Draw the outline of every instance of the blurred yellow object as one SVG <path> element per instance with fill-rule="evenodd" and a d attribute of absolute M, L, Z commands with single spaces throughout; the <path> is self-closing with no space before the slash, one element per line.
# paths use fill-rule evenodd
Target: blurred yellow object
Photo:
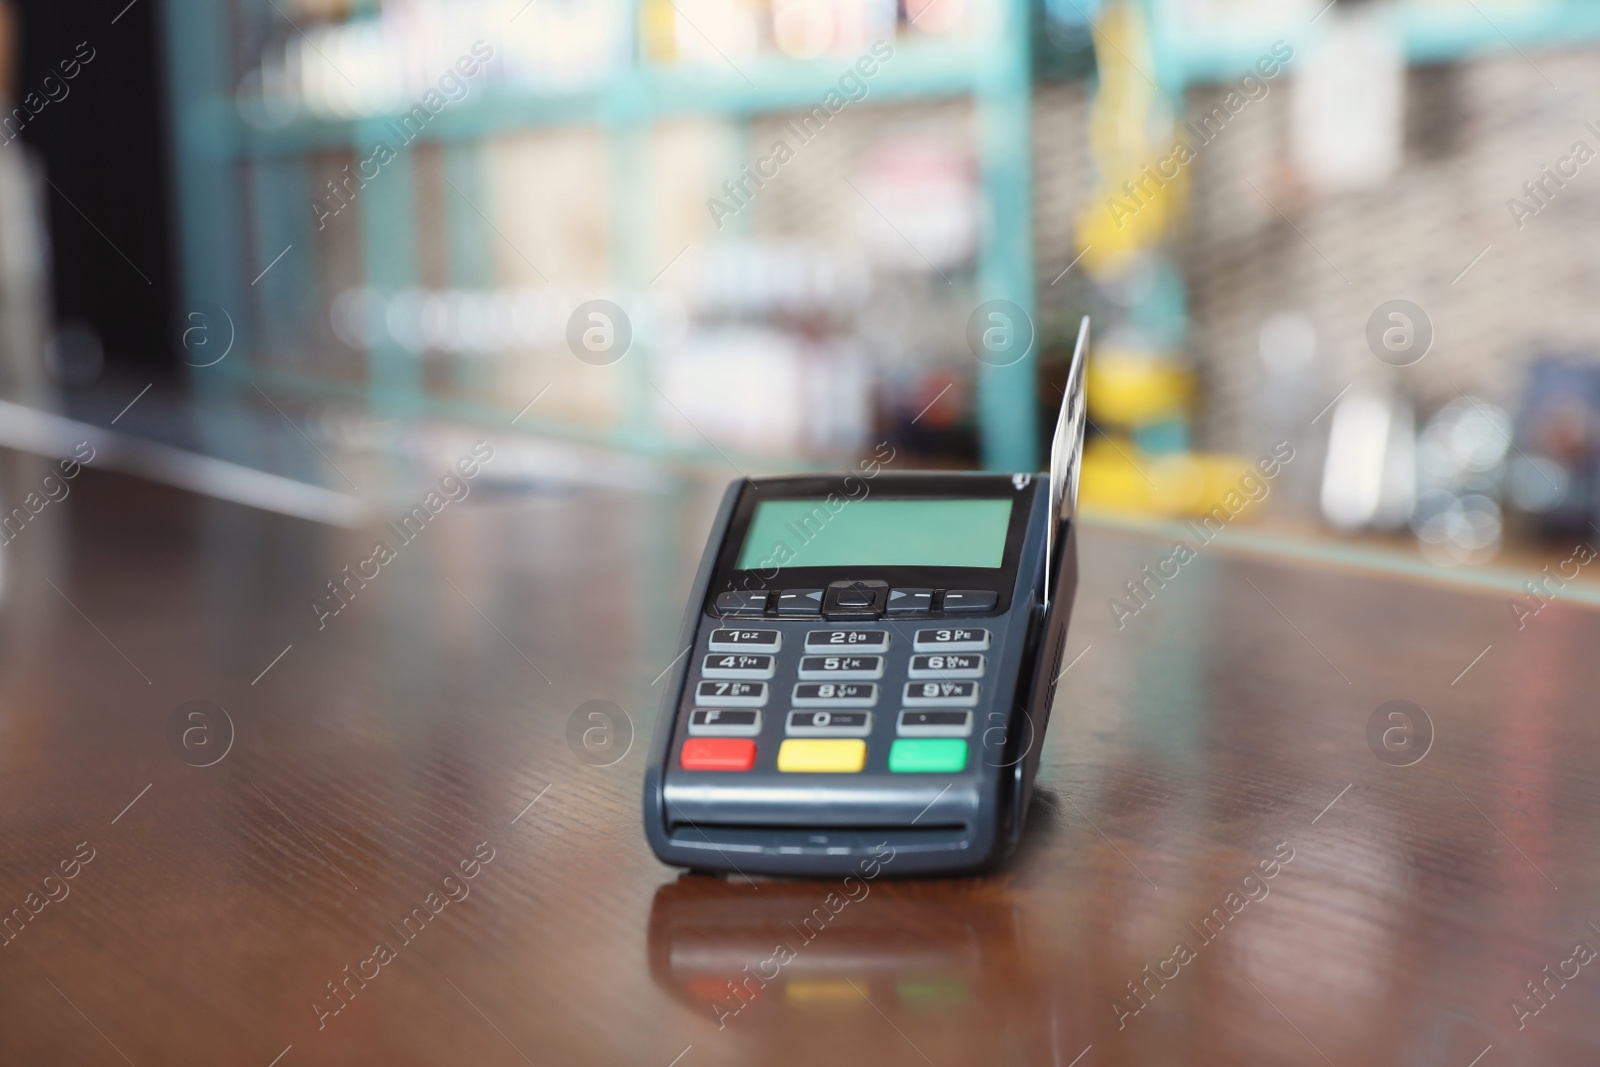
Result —
<path fill-rule="evenodd" d="M 1188 370 L 1167 358 L 1129 349 L 1101 348 L 1090 362 L 1086 372 L 1089 413 L 1098 422 L 1130 427 L 1184 415 L 1193 390 L 1192 376 Z"/>
<path fill-rule="evenodd" d="M 670 0 L 643 0 L 639 9 L 640 31 L 640 51 L 648 62 L 669 66 L 678 60 L 676 34 L 678 14 Z"/>
<path fill-rule="evenodd" d="M 1101 278 L 1116 274 L 1135 253 L 1160 243 L 1167 234 L 1170 220 L 1177 212 L 1181 202 L 1182 174 L 1178 179 L 1167 183 L 1165 187 L 1146 193 L 1140 201 L 1133 200 L 1120 185 L 1105 183 L 1084 205 L 1077 220 L 1076 241 L 1085 248 L 1084 265 L 1092 274 Z M 1131 171 L 1131 179 L 1144 180 L 1144 175 Z"/>
<path fill-rule="evenodd" d="M 1170 164 L 1175 141 L 1172 107 L 1144 72 L 1154 67 L 1146 21 L 1136 4 L 1111 2 L 1094 25 L 1094 37 L 1099 83 L 1090 112 L 1090 151 L 1097 178 L 1082 203 L 1076 222 L 1076 243 L 1082 247 L 1085 270 L 1097 278 L 1117 276 L 1136 253 L 1162 243 L 1183 203 L 1187 176 L 1181 166 L 1160 174 L 1162 160 Z"/>
<path fill-rule="evenodd" d="M 1249 484 L 1265 487 L 1248 458 L 1229 454 L 1181 454 L 1157 457 L 1140 457 L 1131 441 L 1101 437 L 1087 444 L 1081 468 L 1080 501 L 1086 508 L 1162 517 L 1200 517 L 1220 508 L 1234 520 L 1251 520 L 1259 509 L 1250 506 Z M 1242 510 L 1230 512 L 1225 501 L 1231 494 L 1234 501 L 1246 500 Z"/>

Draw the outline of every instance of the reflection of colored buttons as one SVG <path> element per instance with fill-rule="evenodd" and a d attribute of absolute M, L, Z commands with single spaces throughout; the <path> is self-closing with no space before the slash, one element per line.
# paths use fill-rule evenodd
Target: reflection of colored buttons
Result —
<path fill-rule="evenodd" d="M 937 1008 L 967 1001 L 970 995 L 967 983 L 963 979 L 957 978 L 936 978 L 920 980 L 902 980 L 896 984 L 897 997 L 902 1003 L 924 1007 Z"/>
<path fill-rule="evenodd" d="M 740 977 L 736 974 L 727 978 L 698 977 L 689 979 L 686 986 L 689 996 L 694 999 L 702 1001 L 715 1002 L 728 997 L 728 983 L 732 977 Z"/>
<path fill-rule="evenodd" d="M 798 979 L 787 982 L 785 989 L 786 1002 L 798 1004 L 837 1003 L 856 1005 L 862 1004 L 862 994 L 846 979 Z"/>
<path fill-rule="evenodd" d="M 967 741 L 955 739 L 902 739 L 895 740 L 891 748 L 889 759 L 889 771 L 900 773 L 954 773 L 964 770 L 967 757 Z"/>
<path fill-rule="evenodd" d="M 711 738 L 699 737 L 686 740 L 682 750 L 680 760 L 681 767 L 686 770 L 715 771 L 747 771 L 753 766 L 756 754 L 756 743 L 752 740 L 740 738 Z"/>
<path fill-rule="evenodd" d="M 863 770 L 866 754 L 866 742 L 858 739 L 790 739 L 783 742 L 778 755 L 777 766 L 780 772 L 844 773 L 854 773 Z"/>

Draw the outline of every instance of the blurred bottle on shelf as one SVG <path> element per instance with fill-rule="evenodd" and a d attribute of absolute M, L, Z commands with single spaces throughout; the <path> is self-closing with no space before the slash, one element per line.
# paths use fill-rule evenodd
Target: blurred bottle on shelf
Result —
<path fill-rule="evenodd" d="M 1445 404 L 1418 426 L 1412 403 L 1390 392 L 1359 386 L 1341 398 L 1332 414 L 1321 493 L 1322 514 L 1330 526 L 1343 533 L 1390 533 L 1410 528 L 1425 559 L 1442 566 L 1471 566 L 1488 562 L 1498 554 L 1505 536 L 1503 501 L 1513 424 L 1505 409 L 1489 401 L 1464 395 Z"/>
<path fill-rule="evenodd" d="M 433 92 L 455 104 L 478 90 L 480 81 L 495 81 L 524 91 L 570 93 L 598 87 L 629 64 L 633 48 L 631 5 L 624 0 L 463 0 L 391 0 L 381 5 L 317 1 L 300 5 L 304 23 L 293 30 L 270 23 L 259 59 L 241 80 L 236 93 L 240 113 L 252 126 L 274 128 L 300 119 L 337 120 L 392 114 L 408 109 Z M 486 75 L 461 76 L 462 60 L 482 59 L 485 43 L 492 48 L 494 61 Z M 736 48 L 735 38 L 729 36 L 725 47 Z"/>
<path fill-rule="evenodd" d="M 856 180 L 860 194 L 855 203 L 859 233 L 874 261 L 887 268 L 916 272 L 950 271 L 969 262 L 977 248 L 979 198 L 975 163 L 964 140 L 931 130 L 908 129 L 892 134 L 868 149 L 859 165 Z"/>
<path fill-rule="evenodd" d="M 1426 559 L 1447 567 L 1485 563 L 1498 553 L 1505 533 L 1501 501 L 1513 423 L 1505 409 L 1484 400 L 1463 396 L 1446 404 L 1426 422 L 1416 440 L 1416 500 L 1409 524 Z"/>
<path fill-rule="evenodd" d="M 640 13 L 643 55 L 650 62 L 660 65 L 687 64 L 725 69 L 759 55 L 764 37 L 770 36 L 763 4 L 748 0 L 644 0 Z"/>
<path fill-rule="evenodd" d="M 644 0 L 640 8 L 641 55 L 651 64 L 705 66 L 725 71 L 728 64 L 767 55 L 810 61 L 831 55 L 855 56 L 880 39 L 893 39 L 900 30 L 921 35 L 951 34 L 966 28 L 968 15 L 966 0 L 906 0 L 903 11 L 896 0 Z"/>
<path fill-rule="evenodd" d="M 1590 357 L 1550 354 L 1532 362 L 1518 415 L 1485 398 L 1463 395 L 1445 404 L 1414 430 L 1411 404 L 1391 394 L 1355 388 L 1334 409 L 1320 501 L 1327 524 L 1342 532 L 1389 532 L 1410 528 L 1425 559 L 1443 566 L 1479 565 L 1494 558 L 1508 538 L 1508 513 L 1526 518 L 1526 528 L 1547 538 L 1592 538 L 1600 521 L 1600 365 Z"/>
<path fill-rule="evenodd" d="M 1327 453 L 1323 471 L 1320 501 L 1323 518 L 1336 530 L 1347 533 L 1370 530 L 1391 531 L 1403 528 L 1412 515 L 1416 499 L 1416 474 L 1414 414 L 1411 404 L 1387 391 L 1355 385 L 1338 400 L 1331 412 Z"/>
<path fill-rule="evenodd" d="M 780 54 L 797 59 L 814 59 L 829 53 L 855 53 L 866 49 L 874 40 L 895 35 L 896 6 L 893 0 L 773 0 L 770 6 L 773 45 Z M 954 0 L 954 6 L 959 9 L 962 0 Z"/>
<path fill-rule="evenodd" d="M 1519 511 L 1530 516 L 1536 529 L 1548 536 L 1590 537 L 1600 519 L 1600 367 L 1593 356 L 1547 355 L 1535 360 L 1529 370 L 1528 383 L 1515 428 L 1516 452 L 1509 460 L 1507 479 L 1508 501 Z"/>
<path fill-rule="evenodd" d="M 858 340 L 855 317 L 872 292 L 872 275 L 859 263 L 814 244 L 769 239 L 715 242 L 685 268 L 686 328 L 678 338 L 663 338 L 651 360 L 659 388 L 657 419 L 667 432 L 693 442 L 703 433 L 720 445 L 766 455 L 845 454 L 865 446 L 871 426 L 872 366 Z"/>

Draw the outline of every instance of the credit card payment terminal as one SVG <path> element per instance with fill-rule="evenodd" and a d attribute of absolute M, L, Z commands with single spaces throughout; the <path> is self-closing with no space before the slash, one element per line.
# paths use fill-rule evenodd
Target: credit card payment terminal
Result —
<path fill-rule="evenodd" d="M 666 863 L 700 870 L 781 875 L 846 875 L 892 848 L 886 874 L 954 873 L 985 868 L 1002 859 L 1020 840 L 1057 679 L 1076 583 L 1076 496 L 1085 418 L 1084 377 L 1089 320 L 1082 320 L 1053 442 L 1050 475 L 900 472 L 871 466 L 852 474 L 743 479 L 728 486 L 692 588 L 678 649 L 687 649 L 672 668 L 646 771 L 643 818 L 651 849 Z"/>

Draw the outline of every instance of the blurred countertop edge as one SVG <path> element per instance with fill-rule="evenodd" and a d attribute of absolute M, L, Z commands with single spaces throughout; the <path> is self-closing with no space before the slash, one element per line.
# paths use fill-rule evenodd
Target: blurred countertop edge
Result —
<path fill-rule="evenodd" d="M 1542 591 L 1544 598 L 1600 609 L 1600 574 L 1588 575 L 1581 568 L 1575 577 L 1565 578 L 1555 569 L 1571 550 L 1551 548 L 1548 557 L 1533 551 L 1504 553 L 1493 562 L 1474 566 L 1444 567 L 1424 559 L 1412 543 L 1403 538 L 1304 531 L 1268 520 L 1244 527 L 1228 526 L 1206 541 L 1196 534 L 1196 527 L 1180 518 L 1149 517 L 1086 507 L 1079 512 L 1086 528 L 1136 533 L 1171 542 L 1151 557 L 1152 564 L 1166 558 L 1179 541 L 1197 552 L 1217 551 L 1368 574 L 1380 574 L 1518 600 L 1530 598 L 1528 583 L 1539 579 L 1544 564 L 1554 576 L 1555 589 Z"/>

